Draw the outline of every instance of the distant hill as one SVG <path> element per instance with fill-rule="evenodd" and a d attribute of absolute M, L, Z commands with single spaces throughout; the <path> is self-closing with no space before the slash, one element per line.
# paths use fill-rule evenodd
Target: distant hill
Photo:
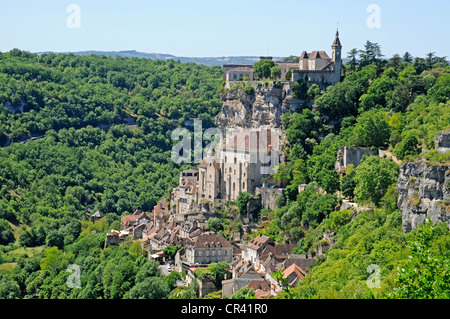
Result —
<path fill-rule="evenodd" d="M 169 59 L 178 60 L 183 63 L 189 63 L 191 62 L 208 66 L 230 64 L 253 64 L 260 60 L 260 56 L 243 56 L 221 57 L 178 57 L 170 54 L 152 53 L 139 52 L 135 50 L 119 51 L 95 51 L 64 52 L 61 53 L 72 53 L 78 55 L 89 55 L 93 54 L 98 55 L 113 56 L 111 57 L 119 56 L 133 58 L 131 57 L 142 58 L 146 58 L 154 60 L 158 59 L 167 60 Z M 278 57 L 274 57 L 274 59 L 282 59 Z M 39 53 L 45 53 L 44 51 Z"/>
<path fill-rule="evenodd" d="M 229 64 L 250 64 L 252 65 L 260 60 L 260 56 L 250 56 L 206 57 L 180 57 L 169 54 L 157 53 L 151 53 L 139 52 L 135 50 L 117 51 L 99 51 L 91 50 L 89 51 L 65 52 L 53 52 L 56 53 L 72 53 L 78 55 L 92 55 L 90 54 L 110 56 L 113 57 L 117 56 L 133 58 L 133 57 L 140 58 L 145 58 L 155 60 L 170 60 L 168 59 L 178 60 L 183 63 L 194 63 L 209 66 Z M 276 60 L 280 60 L 284 57 L 272 57 Z M 51 53 L 49 52 L 38 52 L 38 54 L 47 53 Z M 344 63 L 350 60 L 343 58 Z"/>

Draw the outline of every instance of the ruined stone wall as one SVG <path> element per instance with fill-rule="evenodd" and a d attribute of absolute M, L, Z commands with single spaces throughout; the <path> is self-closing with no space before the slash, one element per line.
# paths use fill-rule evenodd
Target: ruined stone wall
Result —
<path fill-rule="evenodd" d="M 284 190 L 283 188 L 274 188 L 262 187 L 256 189 L 256 195 L 260 195 L 261 201 L 261 207 L 267 209 L 269 209 L 273 211 L 277 209 L 278 208 L 275 201 L 278 196 L 283 194 Z"/>
<path fill-rule="evenodd" d="M 379 150 L 375 149 L 373 150 L 369 148 L 359 148 L 361 147 L 350 148 L 346 146 L 341 146 L 338 150 L 337 157 L 337 161 L 335 167 L 337 172 L 344 173 L 348 165 L 352 164 L 355 168 L 360 165 L 361 162 L 364 155 L 371 156 L 379 156 Z"/>

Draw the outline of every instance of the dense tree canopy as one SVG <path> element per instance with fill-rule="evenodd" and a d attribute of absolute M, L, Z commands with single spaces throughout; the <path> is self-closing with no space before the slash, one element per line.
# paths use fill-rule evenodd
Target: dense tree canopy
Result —
<path fill-rule="evenodd" d="M 222 73 L 221 68 L 144 59 L 97 56 L 78 56 L 71 54 L 32 54 L 18 50 L 0 54 L 0 200 L 0 269 L 4 265 L 12 265 L 11 274 L 0 278 L 0 297 L 9 298 L 167 298 L 174 283 L 159 276 L 158 264 L 141 257 L 142 247 L 140 243 L 126 243 L 122 246 L 105 248 L 106 231 L 120 228 L 120 217 L 139 209 L 149 212 L 176 185 L 181 167 L 170 160 L 170 152 L 172 148 L 171 130 L 183 125 L 187 119 L 201 118 L 204 129 L 212 125 L 221 105 L 219 96 Z M 81 289 L 70 289 L 66 284 L 69 273 L 65 271 L 70 263 L 81 266 Z M 86 220 L 86 208 L 103 212 L 105 217 L 94 223 Z M 31 251 L 30 257 L 14 254 L 16 250 Z M 15 143 L 31 136 L 41 137 L 24 143 Z"/>

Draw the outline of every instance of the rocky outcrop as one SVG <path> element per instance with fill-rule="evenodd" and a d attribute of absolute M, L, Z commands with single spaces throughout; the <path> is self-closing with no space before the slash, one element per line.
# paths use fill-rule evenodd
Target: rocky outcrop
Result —
<path fill-rule="evenodd" d="M 216 124 L 222 131 L 226 129 L 246 129 L 266 127 L 275 128 L 280 128 L 283 114 L 296 108 L 302 102 L 289 96 L 290 89 L 287 85 L 280 88 L 272 87 L 267 88 L 263 86 L 254 86 L 254 94 L 248 94 L 241 88 L 225 90 L 221 95 L 223 106 L 221 113 L 216 118 Z"/>
<path fill-rule="evenodd" d="M 25 108 L 27 105 L 26 101 L 23 99 L 20 100 L 20 104 L 19 106 L 15 106 L 9 101 L 8 101 L 4 103 L 4 107 L 10 112 L 14 114 L 19 113 L 23 113 L 25 110 Z"/>
<path fill-rule="evenodd" d="M 424 222 L 429 216 L 434 223 L 441 222 L 445 222 L 450 228 L 450 165 L 431 165 L 424 161 L 418 162 L 406 163 L 401 166 L 397 186 L 399 193 L 398 202 L 398 206 L 402 214 L 402 221 L 403 229 L 405 233 L 417 228 L 418 224 Z"/>
<path fill-rule="evenodd" d="M 437 136 L 434 141 L 435 143 L 436 151 L 441 154 L 444 153 L 448 152 L 450 149 L 450 130 L 446 130 L 448 131 L 443 131 L 438 133 Z"/>

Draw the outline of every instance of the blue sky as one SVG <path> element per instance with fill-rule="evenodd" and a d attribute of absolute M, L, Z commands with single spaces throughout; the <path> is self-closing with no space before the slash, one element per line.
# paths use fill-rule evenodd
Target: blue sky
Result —
<path fill-rule="evenodd" d="M 395 53 L 409 52 L 415 56 L 423 56 L 430 51 L 439 56 L 450 56 L 450 50 L 448 14 L 450 10 L 450 0 L 431 0 L 426 2 L 415 0 L 324 0 L 320 1 L 306 0 L 257 0 L 230 0 L 226 1 L 206 0 L 141 1 L 133 0 L 122 1 L 110 0 L 43 0 L 35 1 L 13 0 L 0 0 L 0 51 L 4 52 L 16 48 L 33 52 L 45 51 L 124 50 L 134 50 L 152 53 L 165 53 L 181 56 L 201 57 L 210 56 L 251 56 L 267 55 L 278 56 L 299 55 L 302 51 L 325 50 L 329 53 L 338 22 L 344 54 L 353 48 L 362 49 L 366 40 L 379 43 L 385 56 L 390 57 Z M 70 4 L 77 4 L 81 10 L 80 16 L 81 28 L 68 28 L 66 21 L 70 14 L 66 10 Z M 380 10 L 380 28 L 368 28 L 367 19 L 375 12 L 366 12 L 370 4 L 376 4 Z"/>

